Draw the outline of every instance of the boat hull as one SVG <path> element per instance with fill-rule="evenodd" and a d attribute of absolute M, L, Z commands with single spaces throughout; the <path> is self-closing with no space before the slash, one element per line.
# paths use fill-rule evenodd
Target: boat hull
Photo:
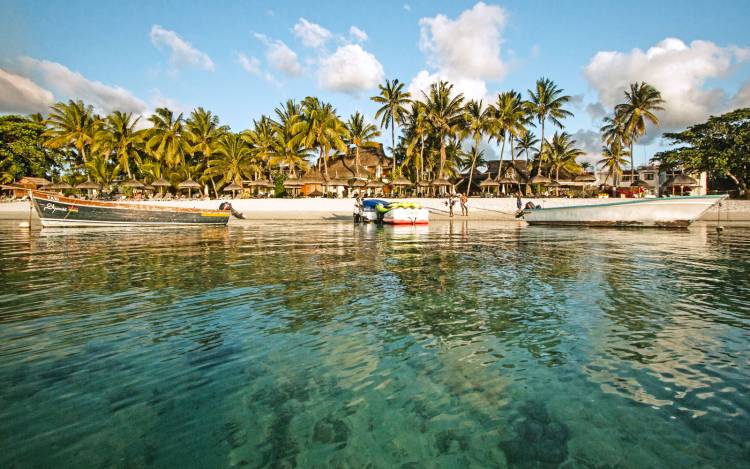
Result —
<path fill-rule="evenodd" d="M 524 219 L 531 225 L 585 226 L 604 227 L 637 227 L 682 228 L 688 226 L 706 211 L 727 196 L 721 195 L 701 196 L 656 198 L 631 200 L 600 204 L 565 207 L 558 207 L 528 210 L 524 211 Z"/>
<path fill-rule="evenodd" d="M 385 213 L 383 217 L 383 222 L 387 224 L 398 225 L 425 225 L 429 223 L 429 211 L 424 208 L 395 208 Z"/>
<path fill-rule="evenodd" d="M 31 201 L 41 221 L 43 227 L 69 227 L 114 226 L 197 225 L 225 225 L 229 222 L 230 210 L 209 210 L 186 208 L 154 206 L 97 201 L 90 201 L 37 192 L 32 192 Z"/>

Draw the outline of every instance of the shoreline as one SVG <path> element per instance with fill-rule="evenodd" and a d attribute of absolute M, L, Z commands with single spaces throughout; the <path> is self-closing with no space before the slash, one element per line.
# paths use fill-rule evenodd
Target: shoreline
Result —
<path fill-rule="evenodd" d="M 228 201 L 249 220 L 285 221 L 298 220 L 307 221 L 311 220 L 332 222 L 351 221 L 355 199 L 302 198 L 298 199 L 270 199 L 185 200 L 130 202 L 128 203 L 189 208 L 217 208 L 220 203 Z M 516 203 L 515 198 L 473 198 L 469 200 L 469 217 L 460 216 L 460 206 L 457 202 L 454 208 L 454 220 L 515 221 Z M 750 200 L 739 200 L 735 199 L 722 201 L 720 221 L 725 222 L 750 222 Z M 579 205 L 592 205 L 608 203 L 614 199 L 577 198 L 573 199 L 563 198 L 523 198 L 524 202 L 531 201 L 546 208 Z M 0 219 L 11 220 L 28 220 L 30 206 L 28 201 L 0 203 Z M 420 203 L 430 210 L 430 220 L 450 220 L 444 199 L 426 198 L 404 198 L 406 200 Z M 717 208 L 713 207 L 698 220 L 712 222 L 717 221 Z M 38 215 L 34 212 L 31 219 L 38 221 Z M 389 201 L 401 200 L 396 198 L 388 198 Z"/>

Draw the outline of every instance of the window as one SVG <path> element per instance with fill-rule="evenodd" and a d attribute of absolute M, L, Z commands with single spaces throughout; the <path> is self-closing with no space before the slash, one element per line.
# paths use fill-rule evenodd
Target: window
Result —
<path fill-rule="evenodd" d="M 649 181 L 653 181 L 655 176 L 653 173 L 648 173 L 646 174 L 645 175 L 645 180 Z"/>

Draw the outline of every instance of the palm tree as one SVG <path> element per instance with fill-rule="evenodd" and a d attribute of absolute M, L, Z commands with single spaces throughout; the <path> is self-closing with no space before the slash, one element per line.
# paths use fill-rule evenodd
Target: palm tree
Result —
<path fill-rule="evenodd" d="M 375 125 L 364 122 L 364 118 L 357 110 L 350 118 L 346 125 L 349 134 L 348 138 L 348 142 L 355 147 L 355 159 L 356 175 L 359 176 L 360 162 L 360 155 L 359 151 L 360 147 L 372 147 L 376 146 L 375 138 L 381 134 Z"/>
<path fill-rule="evenodd" d="M 607 169 L 608 173 L 604 181 L 605 186 L 611 174 L 613 178 L 613 184 L 617 184 L 616 176 L 622 173 L 622 166 L 628 163 L 624 158 L 629 155 L 629 151 L 623 147 L 621 142 L 615 141 L 609 145 L 602 148 L 602 154 L 603 158 L 596 163 L 604 169 Z"/>
<path fill-rule="evenodd" d="M 185 122 L 185 136 L 191 147 L 191 154 L 200 153 L 204 160 L 210 160 L 215 147 L 222 136 L 229 132 L 229 127 L 225 125 L 219 125 L 219 117 L 201 107 L 194 110 Z"/>
<path fill-rule="evenodd" d="M 538 171 L 541 174 L 544 156 L 543 147 L 547 144 L 544 137 L 545 123 L 549 119 L 556 127 L 563 128 L 560 119 L 573 116 L 573 113 L 563 108 L 570 100 L 570 96 L 562 94 L 563 90 L 557 87 L 554 82 L 546 78 L 540 78 L 536 83 L 536 90 L 528 90 L 529 95 L 528 108 L 531 115 L 535 117 L 540 126 L 540 146 L 539 150 L 540 158 Z"/>
<path fill-rule="evenodd" d="M 80 100 L 74 101 L 69 99 L 68 103 L 59 102 L 52 106 L 52 110 L 47 119 L 48 130 L 43 135 L 49 139 L 44 143 L 50 149 L 71 148 L 75 149 L 79 159 L 78 164 L 86 165 L 88 159 L 86 150 L 94 143 L 95 135 L 101 124 L 100 120 L 94 114 L 92 106 L 86 105 Z"/>
<path fill-rule="evenodd" d="M 407 147 L 405 153 L 406 158 L 402 164 L 402 168 L 409 161 L 413 161 L 416 178 L 416 182 L 420 181 L 424 174 L 424 159 L 425 141 L 431 132 L 431 128 L 428 118 L 425 104 L 420 101 L 412 101 L 411 107 L 406 120 L 406 130 L 405 134 Z M 420 146 L 418 158 L 415 149 L 418 143 Z"/>
<path fill-rule="evenodd" d="M 443 178 L 443 171 L 446 161 L 446 138 L 451 135 L 455 134 L 461 125 L 463 120 L 463 94 L 452 95 L 453 85 L 441 80 L 439 83 L 434 83 L 430 86 L 429 93 L 423 93 L 425 101 L 427 116 L 431 126 L 438 135 L 440 146 L 440 160 L 438 172 L 438 179 Z"/>
<path fill-rule="evenodd" d="M 530 124 L 530 119 L 528 111 L 528 105 L 522 99 L 521 94 L 513 90 L 498 95 L 498 99 L 492 110 L 493 118 L 493 135 L 498 141 L 502 141 L 500 156 L 500 168 L 502 168 L 502 164 L 504 157 L 504 150 L 506 138 L 510 142 L 511 159 L 512 165 L 515 169 L 515 150 L 514 146 L 515 140 L 522 137 L 528 133 L 526 126 Z"/>
<path fill-rule="evenodd" d="M 104 119 L 103 123 L 95 135 L 94 151 L 103 154 L 108 158 L 112 154 L 118 162 L 119 167 L 125 171 L 129 178 L 133 178 L 130 161 L 134 161 L 137 165 L 142 161 L 140 153 L 143 133 L 135 129 L 140 117 L 133 117 L 133 113 L 124 113 L 120 111 L 115 111 Z"/>
<path fill-rule="evenodd" d="M 232 133 L 227 133 L 219 138 L 214 149 L 213 157 L 208 162 L 205 172 L 208 177 L 221 177 L 220 184 L 223 185 L 233 182 L 241 185 L 243 177 L 249 179 L 253 177 L 253 173 L 257 172 L 257 165 L 253 161 L 253 153 L 249 145 L 239 135 Z"/>
<path fill-rule="evenodd" d="M 634 174 L 633 147 L 636 140 L 646 132 L 646 122 L 648 121 L 657 127 L 659 124 L 659 118 L 653 113 L 656 111 L 663 111 L 664 109 L 661 105 L 665 103 L 657 89 L 644 82 L 639 83 L 631 83 L 629 91 L 625 91 L 625 102 L 617 105 L 615 108 L 615 113 L 624 125 L 630 147 L 631 181 Z"/>
<path fill-rule="evenodd" d="M 112 163 L 108 156 L 103 154 L 98 154 L 88 160 L 85 165 L 86 170 L 88 175 L 93 178 L 95 182 L 99 183 L 103 188 L 108 189 L 120 173 L 121 169 L 120 165 Z"/>
<path fill-rule="evenodd" d="M 175 167 L 185 162 L 185 156 L 191 153 L 191 148 L 185 136 L 184 121 L 181 113 L 176 118 L 173 112 L 167 108 L 157 108 L 154 114 L 147 119 L 154 125 L 146 131 L 146 143 L 145 148 L 157 161 L 163 161 L 170 167 Z"/>
<path fill-rule="evenodd" d="M 394 81 L 386 80 L 385 85 L 379 84 L 380 94 L 369 98 L 373 101 L 382 105 L 377 111 L 375 115 L 375 119 L 381 119 L 381 128 L 391 128 L 392 140 L 392 168 L 395 173 L 396 167 L 396 159 L 395 130 L 396 126 L 400 126 L 406 119 L 408 112 L 407 106 L 410 102 L 410 93 L 404 90 L 404 84 L 395 79 Z"/>
<path fill-rule="evenodd" d="M 536 146 L 539 142 L 534 133 L 528 131 L 520 137 L 519 137 L 518 141 L 519 149 L 524 151 L 525 158 L 528 163 L 529 160 L 528 151 Z"/>
<path fill-rule="evenodd" d="M 471 163 L 469 167 L 469 177 L 467 181 L 466 191 L 468 196 L 471 189 L 471 184 L 477 161 L 484 153 L 478 150 L 483 135 L 489 133 L 492 129 L 493 122 L 491 118 L 491 108 L 483 109 L 482 101 L 470 100 L 465 104 L 463 117 L 464 121 L 461 129 L 462 134 L 471 138 L 474 144 L 471 151 L 468 153 Z"/>
<path fill-rule="evenodd" d="M 559 134 L 556 131 L 551 141 L 547 147 L 548 152 L 547 157 L 549 159 L 550 169 L 555 169 L 555 180 L 559 180 L 559 172 L 561 168 L 574 173 L 580 172 L 581 169 L 576 160 L 580 156 L 586 154 L 580 149 L 575 147 L 576 141 L 571 138 L 570 134 L 563 132 Z M 556 195 L 558 195 L 558 187 L 556 187 Z"/>
<path fill-rule="evenodd" d="M 325 176 L 328 177 L 327 161 L 330 150 L 334 149 L 343 152 L 347 151 L 346 140 L 348 136 L 348 130 L 336 113 L 335 108 L 329 103 L 321 103 L 316 97 L 306 97 L 302 104 L 303 118 L 294 125 L 292 129 L 295 136 L 293 145 L 301 144 L 309 148 L 319 148 L 318 168 L 322 162 Z"/>
<path fill-rule="evenodd" d="M 468 160 L 468 164 L 464 166 L 466 166 L 469 172 L 469 176 L 466 188 L 466 195 L 469 196 L 471 191 L 473 174 L 474 171 L 477 166 L 486 164 L 484 157 L 485 152 L 479 149 L 478 145 L 472 145 L 468 152 L 462 152 L 462 156 L 466 157 Z"/>

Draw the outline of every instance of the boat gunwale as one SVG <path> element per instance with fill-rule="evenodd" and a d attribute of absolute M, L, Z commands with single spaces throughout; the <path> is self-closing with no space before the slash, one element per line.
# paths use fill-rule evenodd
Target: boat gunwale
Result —
<path fill-rule="evenodd" d="M 128 210 L 139 210 L 165 212 L 200 213 L 211 213 L 229 216 L 230 210 L 209 209 L 205 209 L 189 207 L 161 206 L 136 203 L 128 203 L 104 201 L 92 201 L 35 190 L 29 190 L 32 198 L 39 201 L 47 201 L 73 205 L 104 208 Z"/>
<path fill-rule="evenodd" d="M 648 198 L 611 202 L 598 204 L 565 206 L 553 207 L 546 207 L 524 210 L 525 213 L 533 213 L 536 211 L 559 210 L 564 209 L 597 208 L 611 206 L 634 204 L 645 203 L 659 201 L 694 199 L 710 199 L 723 200 L 729 196 L 726 194 L 711 194 L 713 195 L 691 196 L 683 196 Z"/>

